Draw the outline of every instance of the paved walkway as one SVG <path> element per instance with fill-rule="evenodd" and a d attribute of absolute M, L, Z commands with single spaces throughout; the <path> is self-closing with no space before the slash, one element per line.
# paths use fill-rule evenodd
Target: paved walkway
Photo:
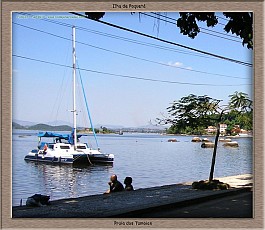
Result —
<path fill-rule="evenodd" d="M 204 202 L 199 203 L 181 207 L 180 208 L 178 204 L 174 207 L 148 211 L 132 215 L 127 214 L 126 218 L 127 217 L 144 218 L 253 218 L 253 192 L 249 191 L 247 192 L 243 192 L 238 194 L 226 196 L 221 198 L 208 200 Z"/>
<path fill-rule="evenodd" d="M 208 191 L 195 190 L 191 188 L 191 183 L 177 184 L 141 189 L 130 192 L 123 192 L 111 194 L 98 195 L 76 198 L 51 201 L 51 204 L 47 206 L 37 207 L 33 208 L 24 206 L 20 207 L 13 207 L 13 218 L 25 217 L 32 218 L 54 218 L 89 217 L 93 218 L 108 217 L 120 217 L 150 210 L 163 207 L 169 207 L 172 205 L 176 205 L 183 206 L 189 204 L 196 203 L 219 197 L 236 194 L 252 188 L 252 175 L 247 174 L 245 175 L 235 176 L 222 178 L 218 178 L 220 181 L 229 183 L 229 184 L 234 187 L 228 190 Z"/>

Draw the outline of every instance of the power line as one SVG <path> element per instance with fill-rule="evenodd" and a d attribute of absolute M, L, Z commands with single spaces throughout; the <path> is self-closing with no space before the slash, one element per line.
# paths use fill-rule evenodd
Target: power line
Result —
<path fill-rule="evenodd" d="M 127 75 L 125 75 L 110 73 L 99 71 L 88 69 L 86 69 L 78 67 L 77 69 L 88 72 L 93 72 L 91 73 L 99 74 L 108 75 L 116 77 L 132 79 L 137 80 L 142 80 L 147 81 L 164 83 L 177 84 L 185 85 L 202 86 L 214 86 L 219 87 L 224 86 L 226 87 L 231 86 L 250 85 L 252 84 L 246 84 L 228 85 L 221 85 L 209 84 L 195 83 L 181 82 L 175 81 L 159 80 L 155 79 L 138 77 Z M 15 57 L 32 61 L 39 62 L 43 63 L 57 66 L 71 68 L 71 69 L 74 67 L 67 65 L 61 64 L 48 61 L 41 60 L 33 58 L 31 58 L 19 55 L 14 54 L 11 56 Z"/>
<path fill-rule="evenodd" d="M 211 33 L 205 32 L 204 31 L 200 31 L 200 32 L 208 35 L 213 36 L 224 39 L 229 40 L 235 42 L 241 43 L 241 41 L 236 40 L 232 39 L 217 35 L 213 34 L 212 33 L 214 33 L 226 36 L 232 37 L 236 39 L 240 39 L 239 38 L 231 35 L 226 34 L 216 31 L 211 30 L 206 28 L 200 27 L 199 28 L 199 29 L 211 32 Z M 139 14 L 142 14 L 147 16 L 150 17 L 166 22 L 171 24 L 176 25 L 176 20 L 172 18 L 162 15 L 156 14 L 158 13 L 152 13 L 155 14 L 157 17 L 150 15 L 149 14 L 140 12 Z M 174 20 L 174 22 L 173 22 L 159 18 L 160 16 L 163 17 L 168 18 L 166 19 Z"/>
<path fill-rule="evenodd" d="M 100 20 L 96 20 L 89 18 L 84 15 L 77 13 L 73 12 L 69 12 L 75 15 L 81 16 L 87 19 L 88 19 L 107 25 L 116 28 L 133 33 L 150 38 L 166 43 L 184 48 L 197 52 L 212 56 L 218 58 L 228 61 L 243 65 L 250 67 L 252 67 L 252 65 L 253 64 L 240 61 L 222 56 L 211 53 L 197 49 L 180 44 L 162 39 L 146 34 L 130 29 L 123 27 L 107 22 Z"/>
<path fill-rule="evenodd" d="M 133 39 L 127 38 L 124 37 L 111 34 L 102 32 L 100 31 L 88 29 L 80 26 L 76 26 L 75 24 L 76 29 L 78 29 L 82 31 L 108 37 L 133 43 L 145 46 L 157 48 L 163 50 L 175 52 L 200 57 L 211 59 L 217 59 L 217 58 L 205 56 L 205 55 L 194 54 L 194 52 L 184 51 L 180 49 L 175 48 L 171 48 L 164 46 L 159 45 L 145 42 L 138 41 Z M 61 22 L 59 22 L 44 18 L 40 18 L 39 20 L 47 21 L 47 22 L 63 26 L 67 27 L 72 28 L 73 25 Z M 20 13 L 18 14 L 25 15 L 34 15 L 27 13 Z"/>
<path fill-rule="evenodd" d="M 221 34 L 225 36 L 227 36 L 239 39 L 240 40 L 241 40 L 240 38 L 234 35 L 226 34 L 228 33 L 223 33 L 208 29 L 201 27 L 199 27 L 199 28 L 211 31 L 211 32 Z M 162 16 L 163 17 L 171 20 L 175 22 L 177 20 L 175 19 L 170 17 L 157 13 L 151 12 L 151 14 L 154 14 L 158 16 Z M 221 24 L 219 21 L 218 24 L 224 25 L 226 24 Z M 225 20 L 229 21 L 228 19 Z"/>
<path fill-rule="evenodd" d="M 248 79 L 246 78 L 239 77 L 226 75 L 221 74 L 213 73 L 197 70 L 184 68 L 185 67 L 176 66 L 159 62 L 154 61 L 138 57 L 122 53 L 104 48 L 88 44 L 89 43 L 79 42 L 81 41 L 76 41 L 76 43 L 77 43 L 88 46 L 94 48 L 99 49 L 104 51 L 113 53 L 131 58 L 136 59 L 147 62 L 161 65 L 174 68 L 181 69 L 187 71 L 189 71 L 203 74 L 212 75 L 230 78 L 243 79 Z M 13 22 L 13 24 L 29 29 L 39 32 L 47 34 L 58 38 L 70 41 L 72 41 L 71 39 L 57 35 L 56 34 L 41 30 L 27 26 L 19 24 L 20 23 Z"/>
<path fill-rule="evenodd" d="M 219 60 L 221 59 L 215 57 L 202 55 L 194 53 L 194 51 L 185 51 L 175 48 L 168 47 L 150 43 L 137 41 L 137 40 L 127 38 L 120 36 L 115 35 L 102 32 L 101 31 L 93 30 L 79 26 L 77 26 L 75 25 L 77 29 L 90 33 L 108 37 L 136 44 L 142 45 L 144 46 L 157 48 L 163 50 L 180 53 L 188 55 L 195 56 L 203 58 Z M 61 22 L 55 21 L 45 18 L 40 18 L 39 20 L 47 21 L 47 22 L 55 24 L 62 26 L 68 27 L 72 28 L 73 25 Z M 27 13 L 21 13 L 21 12 L 18 14 L 25 15 L 29 15 L 34 16 L 34 15 Z"/>

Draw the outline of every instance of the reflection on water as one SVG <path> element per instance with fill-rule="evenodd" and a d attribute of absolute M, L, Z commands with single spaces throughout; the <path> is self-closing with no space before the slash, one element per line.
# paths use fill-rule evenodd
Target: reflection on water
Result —
<path fill-rule="evenodd" d="M 21 198 L 25 204 L 26 198 L 36 193 L 50 195 L 51 200 L 105 193 L 108 188 L 108 181 L 111 174 L 116 173 L 121 183 L 127 175 L 133 177 L 133 184 L 136 189 L 203 179 L 207 179 L 210 169 L 212 153 L 212 149 L 204 149 L 200 147 L 200 143 L 191 143 L 191 137 L 182 136 L 176 137 L 180 142 L 166 142 L 170 137 L 158 135 L 126 134 L 122 135 L 99 135 L 98 139 L 103 152 L 111 153 L 115 154 L 114 165 L 82 166 L 74 167 L 70 165 L 58 165 L 29 162 L 24 162 L 24 156 L 32 149 L 36 147 L 37 142 L 37 138 L 36 134 L 21 136 L 21 132 L 13 133 L 12 172 L 12 185 L 13 205 L 18 205 Z M 224 148 L 220 142 L 218 147 L 215 171 L 215 177 L 219 177 L 252 172 L 252 138 L 240 138 L 236 140 L 239 144 L 240 148 Z M 82 141 L 87 142 L 84 138 Z"/>

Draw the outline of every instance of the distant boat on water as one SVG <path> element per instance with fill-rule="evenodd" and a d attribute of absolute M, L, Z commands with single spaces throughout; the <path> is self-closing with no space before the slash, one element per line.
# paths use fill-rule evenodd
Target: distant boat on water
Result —
<path fill-rule="evenodd" d="M 101 163 L 108 164 L 113 164 L 114 160 L 114 155 L 112 154 L 102 153 L 99 148 L 95 149 L 90 148 L 86 143 L 81 143 L 80 140 L 81 136 L 85 136 L 85 134 L 77 134 L 76 121 L 77 116 L 75 88 L 76 88 L 76 64 L 75 41 L 75 27 L 73 27 L 73 110 L 70 112 L 73 112 L 73 128 L 71 134 L 64 134 L 49 132 L 40 132 L 38 135 L 39 141 L 36 149 L 31 150 L 24 158 L 27 161 L 42 162 L 46 163 L 69 164 L 79 164 L 79 163 L 88 165 L 93 164 Z M 95 134 L 91 119 L 90 120 L 91 124 L 95 138 L 96 140 L 96 134 Z M 47 141 L 42 141 L 44 138 L 50 139 Z M 89 117 L 90 119 L 89 110 L 88 112 Z"/>

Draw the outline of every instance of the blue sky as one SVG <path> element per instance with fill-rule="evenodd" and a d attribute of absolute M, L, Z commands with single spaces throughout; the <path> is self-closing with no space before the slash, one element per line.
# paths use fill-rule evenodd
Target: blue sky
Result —
<path fill-rule="evenodd" d="M 72 32 L 71 25 L 76 25 L 76 51 L 79 67 L 85 69 L 121 75 L 167 81 L 181 82 L 190 84 L 177 84 L 139 80 L 102 74 L 86 71 L 81 71 L 87 98 L 94 125 L 99 124 L 109 125 L 134 126 L 147 125 L 149 121 L 161 116 L 161 112 L 166 114 L 166 109 L 172 102 L 190 94 L 205 95 L 222 100 L 226 103 L 229 95 L 237 91 L 248 93 L 252 98 L 252 68 L 207 56 L 185 49 L 124 31 L 93 21 L 81 18 L 62 19 L 57 16 L 74 16 L 67 13 L 50 13 L 40 12 L 27 15 L 13 12 L 12 43 L 12 54 L 29 58 L 41 60 L 68 66 L 72 66 Z M 72 77 L 72 72 L 71 68 L 57 66 L 15 57 L 13 57 L 12 67 L 13 71 L 12 79 L 13 83 L 13 119 L 45 123 L 58 120 L 62 120 L 71 123 L 72 115 L 70 111 L 72 107 L 71 91 Z M 243 46 L 238 38 L 226 37 L 240 42 L 235 42 L 201 33 L 193 40 L 181 34 L 178 27 L 171 23 L 159 22 L 153 18 L 143 15 L 118 12 L 107 12 L 102 20 L 163 39 L 208 52 L 246 62 L 252 63 L 252 51 Z M 88 125 L 82 94 L 77 94 L 79 116 L 78 117 L 78 125 Z M 158 63 L 153 63 L 106 51 L 98 48 L 106 49 Z M 117 36 L 134 40 L 149 45 L 141 45 L 112 37 Z M 223 24 L 209 29 L 223 33 Z M 178 12 L 167 13 L 166 17 L 178 18 Z M 163 49 L 153 48 L 149 44 L 163 46 Z M 226 23 L 224 19 L 220 19 L 220 23 Z M 199 24 L 206 29 L 206 24 Z M 195 83 L 204 85 L 191 85 Z M 206 73 L 199 73 L 195 71 L 200 71 Z M 47 32 L 40 32 L 35 29 Z M 59 36 L 67 39 L 58 38 Z"/>

